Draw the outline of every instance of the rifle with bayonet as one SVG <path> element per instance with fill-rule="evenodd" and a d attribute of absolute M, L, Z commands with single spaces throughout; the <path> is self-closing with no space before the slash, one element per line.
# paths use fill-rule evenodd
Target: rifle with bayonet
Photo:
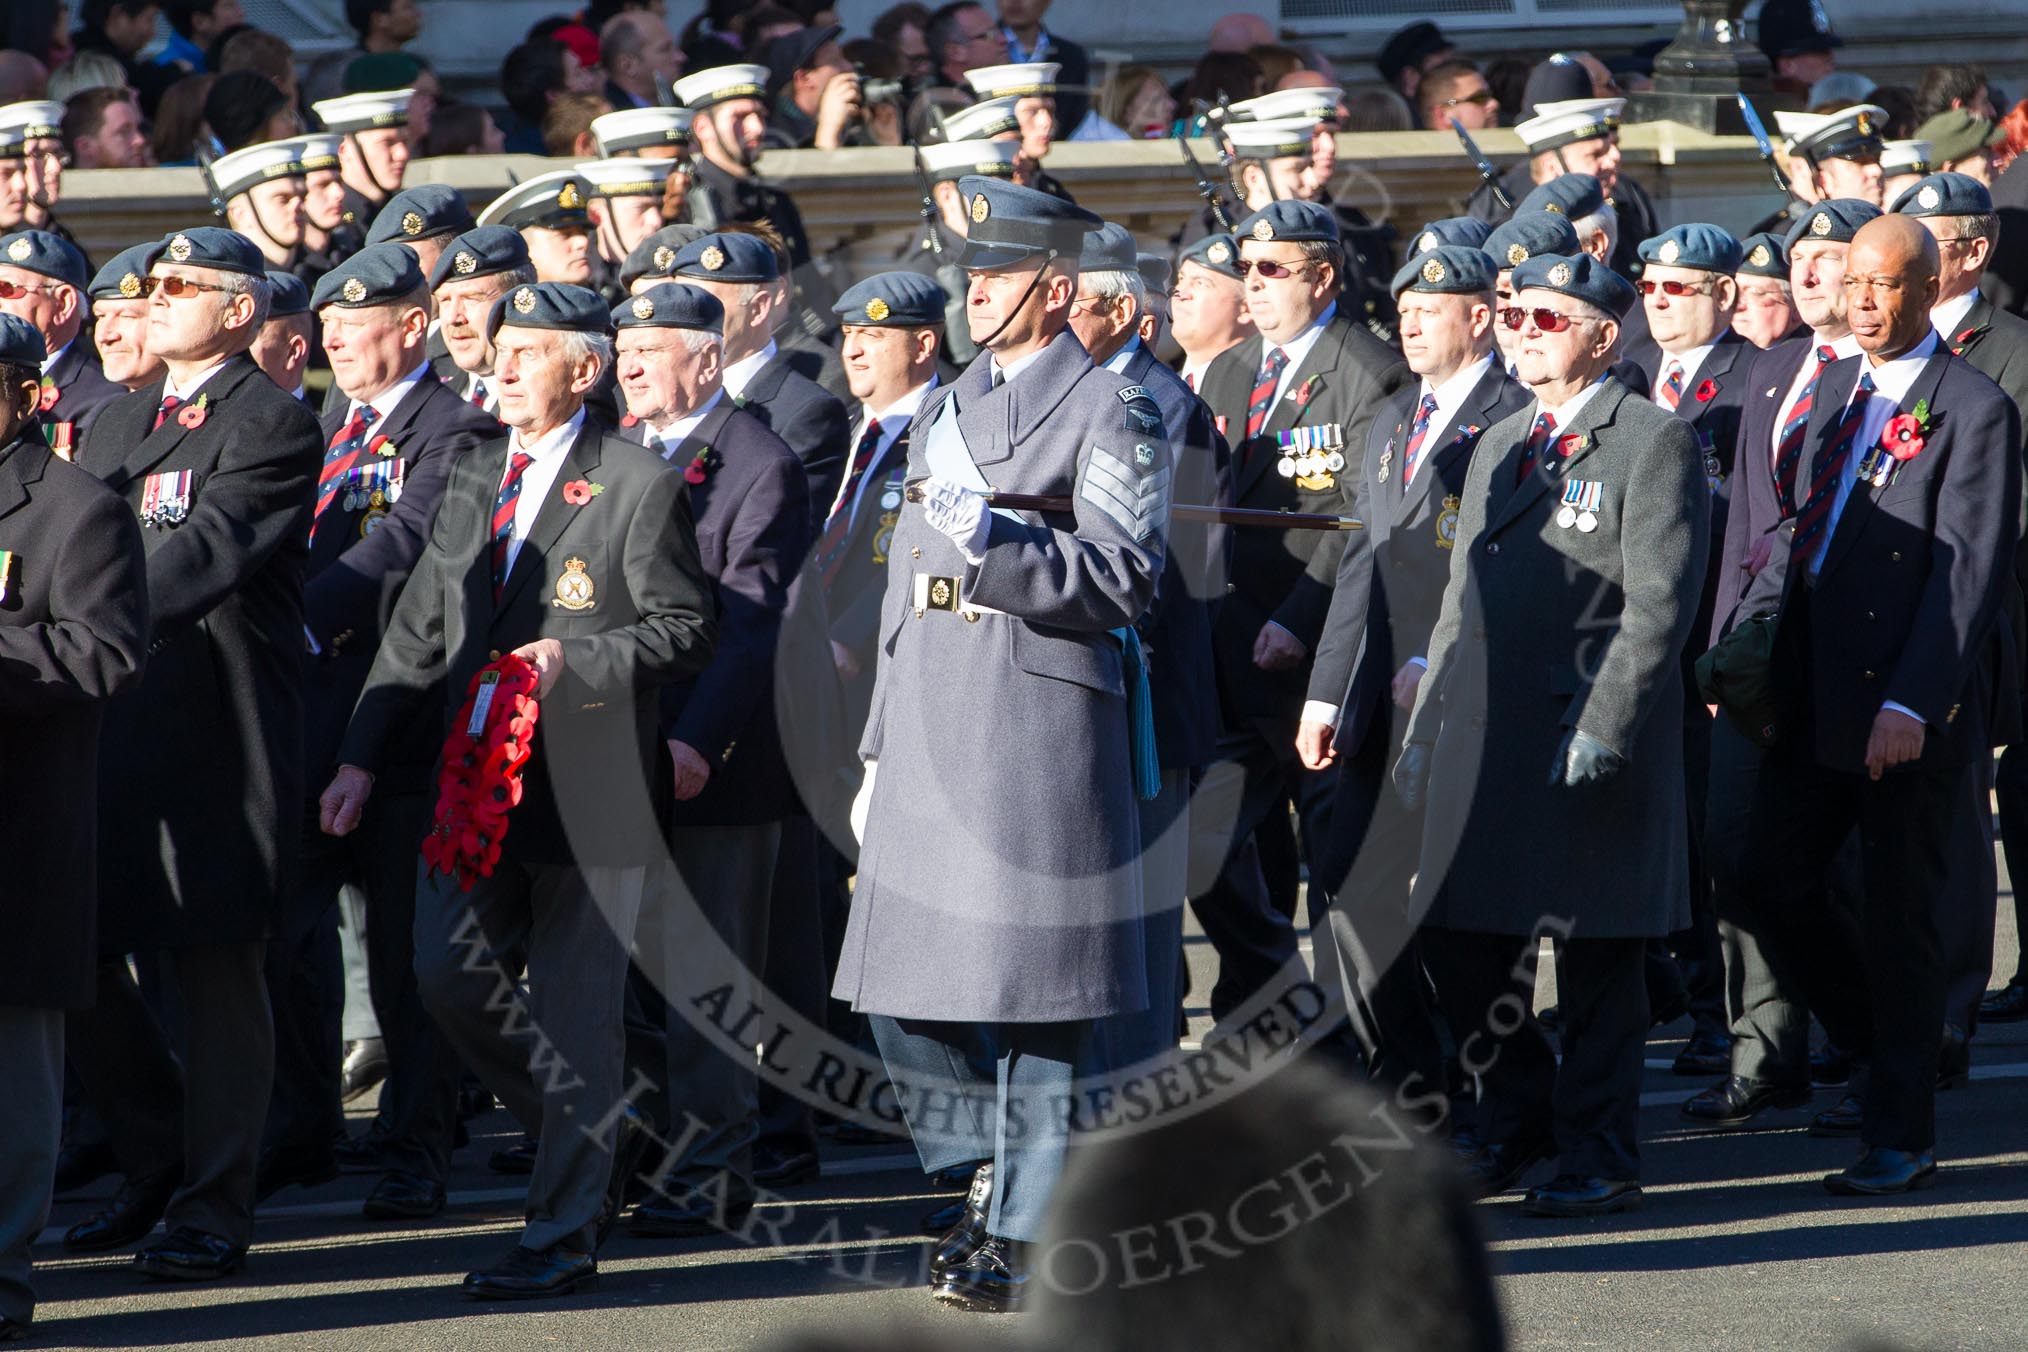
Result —
<path fill-rule="evenodd" d="M 1794 195 L 1789 178 L 1779 159 L 1776 149 L 1764 124 L 1747 96 L 1742 92 L 1735 96 L 1748 130 L 1756 142 L 1761 157 L 1773 176 L 1778 188 L 1785 198 Z"/>
<path fill-rule="evenodd" d="M 1466 129 L 1453 123 L 1453 129 L 1464 150 L 1502 210 L 1512 211 L 1515 204 L 1502 186 L 1499 173 L 1477 145 Z"/>
<path fill-rule="evenodd" d="M 1290 530 L 1295 529 L 1346 531 L 1364 529 L 1363 522 L 1354 517 L 1243 508 L 1172 504 L 1170 511 L 1173 520 L 1208 524 Z M 989 507 L 1018 511 L 1069 513 L 1075 509 L 1071 495 L 1018 494 L 992 490 L 981 494 Z M 923 500 L 922 479 L 908 481 L 904 488 L 906 500 L 917 504 Z"/>

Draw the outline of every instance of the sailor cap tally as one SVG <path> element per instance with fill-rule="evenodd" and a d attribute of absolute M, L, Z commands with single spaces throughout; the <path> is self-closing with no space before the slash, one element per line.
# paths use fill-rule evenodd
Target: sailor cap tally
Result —
<path fill-rule="evenodd" d="M 1537 105 L 1534 116 L 1516 125 L 1514 131 L 1532 153 L 1560 148 L 1576 142 L 1610 136 L 1618 131 L 1626 100 L 1622 98 L 1560 100 Z"/>
<path fill-rule="evenodd" d="M 1060 62 L 1031 62 L 980 67 L 965 71 L 965 81 L 981 99 L 1008 97 L 1046 97 L 1055 95 Z"/>
<path fill-rule="evenodd" d="M 1020 144 L 1013 140 L 960 140 L 920 146 L 919 151 L 926 171 L 933 182 L 947 182 L 968 175 L 1011 179 Z"/>
<path fill-rule="evenodd" d="M 227 201 L 259 184 L 281 178 L 301 177 L 305 172 L 301 156 L 301 143 L 295 139 L 259 143 L 219 157 L 209 167 L 208 171 L 220 201 Z"/>
<path fill-rule="evenodd" d="M 590 129 L 602 157 L 612 157 L 630 151 L 663 146 L 681 146 L 689 143 L 695 110 L 687 107 L 642 107 L 604 114 L 591 121 Z"/>
<path fill-rule="evenodd" d="M 327 131 L 341 136 L 369 130 L 404 127 L 408 124 L 408 109 L 416 91 L 412 88 L 401 90 L 359 93 L 314 103 L 311 109 L 323 123 Z"/>
<path fill-rule="evenodd" d="M 694 111 L 737 99 L 765 100 L 770 73 L 766 66 L 755 64 L 735 64 L 711 68 L 683 76 L 674 82 L 674 92 L 685 107 Z"/>

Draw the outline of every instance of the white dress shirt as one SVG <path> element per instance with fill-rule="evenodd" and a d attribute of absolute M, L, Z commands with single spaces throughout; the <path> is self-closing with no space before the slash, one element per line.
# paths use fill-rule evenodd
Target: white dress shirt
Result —
<path fill-rule="evenodd" d="M 1683 372 L 1678 409 L 1685 401 L 1693 401 L 1694 382 L 1699 371 L 1715 347 L 1718 339 L 1711 341 L 1681 354 L 1673 354 L 1663 349 L 1661 364 L 1654 381 L 1650 399 L 1658 406 L 1667 409 L 1661 397 L 1672 363 L 1681 367 Z"/>
<path fill-rule="evenodd" d="M 541 509 L 549 499 L 568 452 L 583 428 L 587 414 L 582 406 L 571 418 L 530 445 L 524 445 L 519 432 L 510 434 L 508 461 L 502 465 L 503 480 L 506 467 L 516 452 L 528 454 L 533 460 L 522 475 L 520 494 L 516 501 L 511 535 L 508 546 L 505 575 L 511 575 L 518 554 Z"/>
<path fill-rule="evenodd" d="M 76 341 L 75 337 L 71 342 L 65 344 L 60 348 L 48 354 L 41 364 L 41 372 L 46 375 Z"/>
<path fill-rule="evenodd" d="M 1010 382 L 1022 372 L 1034 365 L 1047 350 L 1047 344 L 1009 363 L 1002 363 L 996 355 L 991 358 L 991 370 L 999 375 L 1001 382 Z"/>
<path fill-rule="evenodd" d="M 1552 435 L 1561 436 L 1581 414 L 1583 410 L 1603 387 L 1606 377 L 1602 376 L 1569 399 L 1564 405 L 1557 407 L 1547 407 L 1538 397 L 1535 407 L 1530 414 L 1528 424 L 1532 430 L 1537 417 L 1546 411 L 1554 420 L 1554 430 Z"/>
<path fill-rule="evenodd" d="M 429 364 L 425 360 L 398 380 L 386 390 L 369 402 L 374 412 L 376 425 L 385 420 L 426 375 L 431 375 Z M 354 399 L 349 405 L 346 422 L 359 413 L 361 405 Z"/>
<path fill-rule="evenodd" d="M 1930 315 L 1933 328 L 1948 341 L 1961 331 L 1965 318 L 1981 296 L 1978 288 L 1974 287 L 1971 291 L 1953 299 L 1941 302 L 1931 309 Z"/>
<path fill-rule="evenodd" d="M 887 454 L 908 427 L 923 400 L 936 387 L 937 379 L 933 373 L 930 380 L 906 392 L 887 407 L 876 411 L 862 404 L 852 440 L 853 454 L 856 458 L 859 439 L 870 419 L 878 422 L 881 431 L 876 451 L 868 465 L 875 464 Z M 838 496 L 827 513 L 826 520 L 840 508 L 848 485 L 855 491 L 848 509 L 848 527 L 854 521 L 872 475 L 862 473 L 856 485 L 849 485 L 849 472 L 846 483 L 841 483 Z"/>
<path fill-rule="evenodd" d="M 177 398 L 180 403 L 187 403 L 194 399 L 205 384 L 223 368 L 229 358 L 220 361 L 202 372 L 191 381 L 187 388 L 179 388 L 172 377 L 165 375 L 162 399 Z"/>
<path fill-rule="evenodd" d="M 1202 363 L 1191 364 L 1187 360 L 1178 373 L 1194 392 L 1201 394 L 1202 381 L 1210 363 L 1208 360 Z"/>
<path fill-rule="evenodd" d="M 778 354 L 778 345 L 771 338 L 762 349 L 727 366 L 722 373 L 722 386 L 727 394 L 737 400 L 756 376 Z"/>
<path fill-rule="evenodd" d="M 1261 367 L 1257 367 L 1253 377 L 1257 380 L 1259 373 L 1277 346 L 1287 359 L 1279 378 L 1274 401 L 1267 416 L 1272 417 L 1274 408 L 1288 392 L 1298 370 L 1320 338 L 1325 327 L 1335 318 L 1337 302 L 1333 301 L 1302 333 L 1285 344 L 1277 345 L 1270 343 L 1263 337 L 1264 345 L 1261 357 Z"/>
<path fill-rule="evenodd" d="M 662 426 L 648 425 L 649 435 L 661 442 L 659 452 L 666 461 L 685 438 L 689 437 L 726 395 L 722 386 L 713 391 L 709 398 L 693 412 Z"/>
<path fill-rule="evenodd" d="M 1773 467 L 1781 442 L 1781 432 L 1811 375 L 1818 367 L 1815 348 L 1826 345 L 1813 336 L 1812 344 L 1791 380 L 1791 384 L 1778 412 L 1771 434 L 1769 446 L 1769 464 Z M 1858 355 L 1860 351 L 1856 337 L 1849 334 L 1830 343 L 1835 361 Z M 1807 470 L 1802 470 L 1802 476 L 1807 477 Z"/>

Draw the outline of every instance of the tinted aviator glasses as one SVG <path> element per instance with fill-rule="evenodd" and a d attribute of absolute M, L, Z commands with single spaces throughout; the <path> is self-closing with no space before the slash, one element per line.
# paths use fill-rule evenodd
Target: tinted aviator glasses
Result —
<path fill-rule="evenodd" d="M 1293 266 L 1272 261 L 1239 259 L 1234 265 L 1243 278 L 1256 270 L 1264 278 L 1275 280 L 1284 279 L 1301 274 L 1304 265 L 1300 264 Z"/>
<path fill-rule="evenodd" d="M 0 299 L 9 300 L 19 300 L 32 293 L 39 292 L 53 294 L 58 288 L 52 284 L 31 285 L 10 281 L 0 281 Z"/>
<path fill-rule="evenodd" d="M 1663 294 L 1670 297 L 1679 297 L 1703 294 L 1710 283 L 1695 283 L 1676 280 L 1656 281 L 1644 279 L 1637 283 L 1638 289 L 1643 296 L 1655 294 L 1658 290 Z"/>
<path fill-rule="evenodd" d="M 185 298 L 204 292 L 228 292 L 231 288 L 222 284 L 206 283 L 176 276 L 164 277 L 151 276 L 141 279 L 142 295 L 151 297 L 158 292 L 172 300 Z"/>
<path fill-rule="evenodd" d="M 1503 308 L 1500 312 L 1500 320 L 1509 330 L 1520 331 L 1531 318 L 1536 328 L 1545 333 L 1561 333 L 1577 321 L 1575 317 L 1545 308 L 1526 309 L 1517 306 Z"/>

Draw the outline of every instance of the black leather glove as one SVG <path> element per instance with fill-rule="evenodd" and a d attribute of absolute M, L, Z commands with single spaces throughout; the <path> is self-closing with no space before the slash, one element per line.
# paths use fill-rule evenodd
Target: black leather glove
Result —
<path fill-rule="evenodd" d="M 1580 730 L 1574 729 L 1566 733 L 1558 752 L 1549 777 L 1549 784 L 1573 787 L 1603 783 L 1618 773 L 1624 763 L 1620 756 L 1594 737 Z"/>
<path fill-rule="evenodd" d="M 1411 812 L 1420 810 L 1426 800 L 1432 749 L 1428 743 L 1409 743 L 1404 748 L 1392 773 L 1394 789 L 1399 802 Z"/>

